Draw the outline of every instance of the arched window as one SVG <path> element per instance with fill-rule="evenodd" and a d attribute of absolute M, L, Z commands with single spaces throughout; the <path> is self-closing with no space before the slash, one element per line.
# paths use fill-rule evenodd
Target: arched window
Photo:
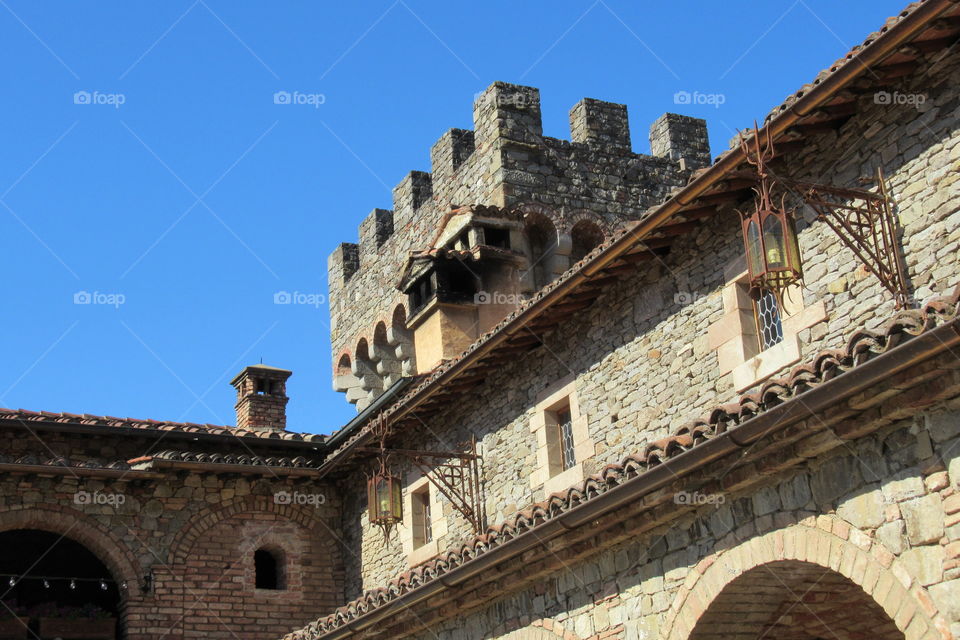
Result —
<path fill-rule="evenodd" d="M 541 213 L 530 213 L 525 216 L 525 233 L 529 248 L 529 270 L 532 270 L 535 289 L 539 289 L 549 284 L 552 279 L 552 266 L 553 254 L 557 247 L 557 231 L 552 221 Z"/>
<path fill-rule="evenodd" d="M 254 551 L 255 586 L 257 589 L 280 590 L 285 588 L 283 570 L 282 554 L 276 551 L 261 548 Z"/>
<path fill-rule="evenodd" d="M 582 259 L 587 255 L 604 240 L 604 234 L 600 227 L 590 221 L 584 220 L 577 223 L 573 228 L 571 232 L 572 249 L 571 250 L 570 260 L 571 266 Z"/>
<path fill-rule="evenodd" d="M 350 356 L 347 354 L 343 354 L 340 359 L 338 363 L 337 370 L 337 375 L 340 376 L 352 375 L 352 368 Z"/>

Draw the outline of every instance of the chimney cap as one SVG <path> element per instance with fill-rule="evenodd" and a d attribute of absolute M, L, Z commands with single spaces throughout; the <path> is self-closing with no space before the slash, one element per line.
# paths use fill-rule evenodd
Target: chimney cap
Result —
<path fill-rule="evenodd" d="M 261 363 L 245 367 L 241 372 L 236 375 L 230 384 L 234 386 L 244 377 L 248 374 L 258 372 L 271 374 L 277 377 L 281 377 L 285 379 L 292 375 L 293 371 L 267 365 Z"/>

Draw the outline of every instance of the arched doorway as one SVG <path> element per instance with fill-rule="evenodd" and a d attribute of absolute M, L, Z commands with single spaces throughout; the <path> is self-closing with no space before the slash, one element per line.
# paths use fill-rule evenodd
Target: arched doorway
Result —
<path fill-rule="evenodd" d="M 124 582 L 118 582 L 101 559 L 79 542 L 56 533 L 33 529 L 17 529 L 0 532 L 0 599 L 8 619 L 11 611 L 18 617 L 29 622 L 30 638 L 59 638 L 58 625 L 68 625 L 73 631 L 89 625 L 92 637 L 106 637 L 104 629 L 111 631 L 118 637 Z"/>
<path fill-rule="evenodd" d="M 727 584 L 703 614 L 689 636 L 690 640 L 758 640 L 762 638 L 781 640 L 854 640 L 865 638 L 880 640 L 904 640 L 905 636 L 879 605 L 855 583 L 831 569 L 807 562 L 788 560 L 760 565 L 743 573 Z"/>

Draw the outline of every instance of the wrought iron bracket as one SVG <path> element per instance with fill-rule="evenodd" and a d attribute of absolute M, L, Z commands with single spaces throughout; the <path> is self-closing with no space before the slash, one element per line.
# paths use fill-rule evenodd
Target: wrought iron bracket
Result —
<path fill-rule="evenodd" d="M 480 468 L 482 458 L 477 452 L 477 441 L 474 437 L 462 446 L 465 451 L 428 451 L 389 448 L 385 449 L 361 448 L 360 452 L 367 453 L 397 455 L 408 459 L 419 469 L 428 480 L 472 526 L 479 535 L 486 527 L 486 515 L 482 495 Z"/>
<path fill-rule="evenodd" d="M 904 258 L 896 234 L 896 223 L 882 169 L 878 169 L 876 176 L 877 192 L 864 189 L 838 187 L 816 183 L 802 182 L 779 178 L 778 182 L 799 196 L 857 257 L 893 296 L 898 309 L 910 305 L 911 297 L 907 282 Z"/>

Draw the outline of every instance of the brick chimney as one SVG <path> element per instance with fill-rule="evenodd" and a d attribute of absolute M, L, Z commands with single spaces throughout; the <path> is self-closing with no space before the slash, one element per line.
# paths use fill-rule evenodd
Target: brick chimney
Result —
<path fill-rule="evenodd" d="M 285 391 L 286 380 L 292 375 L 291 371 L 259 364 L 246 367 L 230 382 L 237 389 L 236 414 L 236 425 L 238 429 L 274 431 L 284 431 L 286 427 L 285 407 L 288 400 Z"/>

